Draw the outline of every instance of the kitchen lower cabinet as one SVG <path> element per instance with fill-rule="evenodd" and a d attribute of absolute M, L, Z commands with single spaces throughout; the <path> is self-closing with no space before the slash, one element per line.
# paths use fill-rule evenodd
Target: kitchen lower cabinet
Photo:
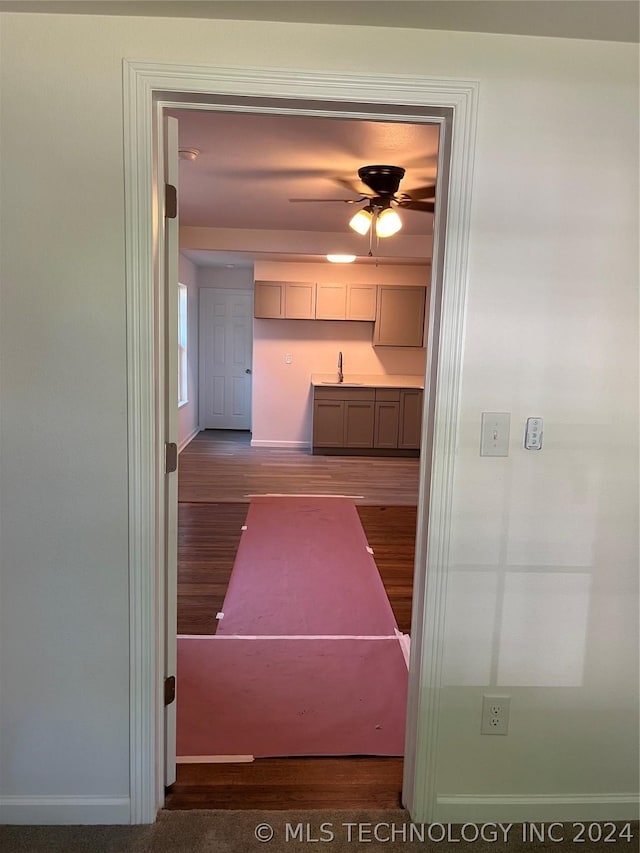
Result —
<path fill-rule="evenodd" d="M 375 401 L 371 400 L 349 400 L 345 402 L 344 425 L 344 448 L 372 448 L 374 443 Z"/>
<path fill-rule="evenodd" d="M 376 389 L 375 416 L 374 447 L 381 449 L 394 449 L 398 447 L 398 436 L 400 403 L 399 405 L 400 391 L 390 390 Z"/>
<path fill-rule="evenodd" d="M 422 414 L 422 391 L 405 389 L 400 392 L 398 447 L 399 449 L 413 449 L 420 448 L 421 440 Z"/>
<path fill-rule="evenodd" d="M 313 411 L 313 448 L 352 448 L 357 449 L 373 447 L 374 418 L 375 414 L 375 398 L 373 389 L 339 388 L 333 386 L 329 388 L 316 388 L 314 396 Z"/>
<path fill-rule="evenodd" d="M 344 446 L 344 419 L 345 401 L 338 399 L 314 399 L 313 424 L 313 446 L 321 448 Z"/>
<path fill-rule="evenodd" d="M 326 387 L 314 386 L 312 441 L 313 453 L 364 455 L 419 456 L 422 394 L 421 389 L 357 388 L 334 385 Z"/>

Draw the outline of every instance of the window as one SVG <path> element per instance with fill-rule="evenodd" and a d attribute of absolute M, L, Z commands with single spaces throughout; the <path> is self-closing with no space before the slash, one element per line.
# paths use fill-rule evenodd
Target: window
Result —
<path fill-rule="evenodd" d="M 187 287 L 179 282 L 178 287 L 178 406 L 184 406 L 188 401 L 188 373 L 187 350 Z"/>

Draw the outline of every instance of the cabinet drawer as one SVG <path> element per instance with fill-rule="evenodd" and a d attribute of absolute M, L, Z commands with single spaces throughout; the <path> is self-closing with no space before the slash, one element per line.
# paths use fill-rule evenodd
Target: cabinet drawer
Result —
<path fill-rule="evenodd" d="M 399 402 L 400 398 L 400 389 L 383 389 L 377 388 L 375 393 L 375 397 L 376 401 L 385 402 Z"/>
<path fill-rule="evenodd" d="M 319 400 L 365 401 L 375 401 L 375 389 L 371 388 L 343 388 L 335 386 L 320 387 L 316 386 L 314 390 L 314 399 Z"/>

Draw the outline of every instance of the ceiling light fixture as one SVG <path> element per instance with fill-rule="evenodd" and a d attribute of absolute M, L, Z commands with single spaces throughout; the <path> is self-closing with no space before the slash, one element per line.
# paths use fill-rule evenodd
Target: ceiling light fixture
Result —
<path fill-rule="evenodd" d="M 329 262 L 336 263 L 353 263 L 356 259 L 356 255 L 342 254 L 327 254 L 326 257 Z"/>
<path fill-rule="evenodd" d="M 386 207 L 380 212 L 376 218 L 376 223 L 375 227 L 377 236 L 383 238 L 391 236 L 397 233 L 402 227 L 402 222 L 398 214 L 390 207 Z"/>
<path fill-rule="evenodd" d="M 375 223 L 375 233 L 377 237 L 384 238 L 394 235 L 402 228 L 402 221 L 396 211 L 392 209 L 390 201 L 386 200 L 378 200 L 368 204 L 354 215 L 349 222 L 349 226 L 358 233 L 364 236 L 368 233 L 373 221 Z"/>
<path fill-rule="evenodd" d="M 349 226 L 358 233 L 365 236 L 368 232 L 372 222 L 374 214 L 374 208 L 370 205 L 366 205 L 363 209 L 359 210 L 351 219 L 349 222 Z"/>

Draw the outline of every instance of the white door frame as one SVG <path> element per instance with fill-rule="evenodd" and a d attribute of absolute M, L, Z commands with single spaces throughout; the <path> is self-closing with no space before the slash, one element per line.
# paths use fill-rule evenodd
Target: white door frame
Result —
<path fill-rule="evenodd" d="M 472 81 L 391 75 L 343 74 L 239 67 L 229 68 L 123 61 L 128 401 L 130 650 L 130 791 L 132 823 L 151 823 L 164 802 L 163 769 L 163 668 L 161 639 L 164 622 L 164 568 L 162 562 L 164 530 L 162 458 L 164 447 L 158 388 L 162 388 L 162 367 L 157 344 L 162 288 L 157 261 L 163 239 L 156 185 L 158 158 L 162 158 L 158 130 L 163 104 L 183 105 L 201 109 L 218 96 L 226 96 L 225 110 L 396 120 L 445 124 L 444 114 L 451 116 L 450 160 L 446 162 L 441 144 L 437 174 L 449 172 L 448 205 L 437 204 L 423 427 L 413 606 L 412 642 L 403 799 L 414 821 L 436 821 L 436 767 L 449 538 L 464 330 L 471 193 L 478 84 Z M 268 109 L 251 107 L 250 98 L 270 99 L 275 105 Z M 275 98 L 294 100 L 294 106 L 277 105 Z"/>

